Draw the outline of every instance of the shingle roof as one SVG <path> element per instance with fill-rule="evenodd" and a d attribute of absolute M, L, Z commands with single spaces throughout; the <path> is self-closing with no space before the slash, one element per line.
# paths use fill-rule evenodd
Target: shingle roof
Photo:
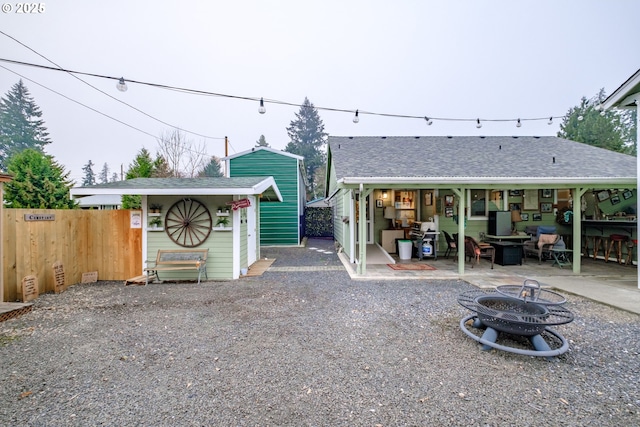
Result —
<path fill-rule="evenodd" d="M 267 198 L 281 200 L 280 192 L 272 177 L 259 177 L 252 176 L 246 177 L 176 178 L 138 178 L 84 187 L 75 187 L 70 190 L 73 196 L 100 194 L 127 194 L 148 195 L 153 194 L 176 195 L 199 195 L 262 194 Z"/>
<path fill-rule="evenodd" d="M 491 178 L 510 180 L 524 180 L 532 182 L 553 179 L 573 181 L 584 179 L 592 182 L 617 180 L 635 182 L 636 172 L 636 157 L 611 151 L 556 137 L 520 136 L 516 137 L 498 136 L 484 137 L 478 136 L 358 137 L 342 137 L 330 136 L 328 142 L 337 180 L 356 177 L 405 178 L 445 181 L 464 178 L 481 180 Z"/>

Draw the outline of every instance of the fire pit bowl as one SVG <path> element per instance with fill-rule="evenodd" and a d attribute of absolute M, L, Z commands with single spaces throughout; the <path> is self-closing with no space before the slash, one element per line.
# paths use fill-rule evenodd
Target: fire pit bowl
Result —
<path fill-rule="evenodd" d="M 544 331 L 547 325 L 545 321 L 549 315 L 549 310 L 543 305 L 530 302 L 526 302 L 505 296 L 491 295 L 484 295 L 476 298 L 477 310 L 476 310 L 478 318 L 485 326 L 491 327 L 499 331 L 512 334 L 526 336 L 532 336 L 537 335 Z"/>

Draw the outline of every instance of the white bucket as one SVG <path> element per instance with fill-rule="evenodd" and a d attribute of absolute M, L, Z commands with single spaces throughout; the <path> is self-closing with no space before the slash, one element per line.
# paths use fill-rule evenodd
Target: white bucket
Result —
<path fill-rule="evenodd" d="M 243 275 L 247 275 L 248 271 L 248 269 L 246 268 L 241 268 L 242 269 L 240 271 L 241 275 L 245 276 Z"/>

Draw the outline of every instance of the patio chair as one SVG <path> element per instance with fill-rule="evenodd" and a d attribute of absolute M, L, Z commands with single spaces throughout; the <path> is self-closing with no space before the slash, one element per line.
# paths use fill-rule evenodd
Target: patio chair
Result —
<path fill-rule="evenodd" d="M 479 264 L 480 258 L 486 258 L 491 260 L 491 269 L 495 268 L 494 267 L 495 255 L 495 248 L 489 244 L 484 243 L 480 243 L 473 238 L 469 236 L 465 236 L 465 257 L 468 257 L 471 262 L 471 267 L 473 268 L 475 264 Z"/>
<path fill-rule="evenodd" d="M 561 240 L 561 236 L 558 234 L 540 234 L 537 240 L 533 240 L 525 242 L 523 248 L 525 259 L 527 255 L 532 255 L 537 256 L 540 264 L 543 260 L 550 259 L 552 256 L 551 251 L 555 245 Z"/>
<path fill-rule="evenodd" d="M 457 246 L 457 242 L 448 232 L 444 231 L 443 231 L 447 245 L 447 248 L 444 255 L 446 259 L 454 250 L 455 252 L 455 259 L 457 259 L 457 254 L 458 250 Z"/>

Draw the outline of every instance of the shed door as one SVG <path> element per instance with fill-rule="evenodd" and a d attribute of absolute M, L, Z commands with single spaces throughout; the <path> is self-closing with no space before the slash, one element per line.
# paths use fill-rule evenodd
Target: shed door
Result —
<path fill-rule="evenodd" d="M 252 265 L 257 259 L 257 253 L 258 249 L 257 242 L 257 236 L 256 205 L 256 198 L 253 196 L 247 197 L 250 201 L 251 206 L 247 207 L 247 259 L 248 265 Z"/>

